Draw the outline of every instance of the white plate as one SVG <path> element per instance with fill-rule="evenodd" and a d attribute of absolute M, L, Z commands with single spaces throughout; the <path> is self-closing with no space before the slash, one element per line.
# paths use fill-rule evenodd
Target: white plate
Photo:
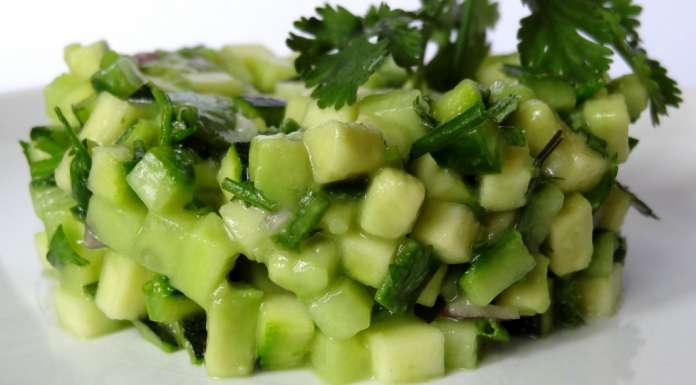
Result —
<path fill-rule="evenodd" d="M 620 178 L 650 203 L 662 218 L 659 222 L 643 218 L 633 211 L 629 216 L 624 231 L 628 238 L 629 252 L 626 261 L 624 302 L 616 318 L 594 323 L 584 328 L 560 332 L 538 341 L 523 341 L 503 346 L 487 356 L 478 370 L 455 373 L 431 383 L 444 385 L 465 384 L 524 385 L 595 384 L 599 385 L 620 384 L 653 385 L 661 383 L 693 384 L 693 366 L 696 355 L 696 205 L 696 112 L 696 93 L 690 93 L 687 103 L 658 129 L 644 122 L 631 130 L 641 140 Z M 189 365 L 186 353 L 164 354 L 129 330 L 94 340 L 79 341 L 61 331 L 56 325 L 45 277 L 41 273 L 31 237 L 41 226 L 33 214 L 27 189 L 28 172 L 17 141 L 26 137 L 30 126 L 43 121 L 42 98 L 37 90 L 0 95 L 0 384 L 80 385 L 187 384 L 221 383 L 238 384 L 321 384 L 309 371 L 277 372 L 257 375 L 247 379 L 220 381 L 206 379 L 204 368 Z"/>

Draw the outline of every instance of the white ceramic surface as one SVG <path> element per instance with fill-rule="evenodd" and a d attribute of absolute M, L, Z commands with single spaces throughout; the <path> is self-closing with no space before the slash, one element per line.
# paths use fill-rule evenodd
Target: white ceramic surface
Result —
<path fill-rule="evenodd" d="M 620 178 L 656 209 L 662 220 L 658 222 L 643 218 L 631 211 L 624 229 L 629 245 L 625 274 L 625 294 L 622 307 L 615 318 L 594 323 L 584 328 L 560 332 L 538 341 L 521 341 L 503 346 L 489 354 L 478 370 L 458 373 L 436 380 L 432 384 L 506 385 L 619 384 L 651 385 L 660 384 L 694 384 L 693 367 L 696 356 L 696 209 L 696 92 L 690 92 L 684 106 L 659 128 L 652 128 L 645 120 L 631 132 L 642 140 L 627 165 L 623 166 Z M 42 102 L 39 91 L 28 91 L 0 95 L 0 384 L 85 385 L 265 384 L 312 385 L 321 383 L 309 371 L 275 372 L 245 379 L 220 381 L 206 379 L 204 368 L 191 366 L 185 353 L 164 354 L 129 330 L 90 341 L 75 340 L 57 327 L 45 277 L 41 274 L 31 236 L 41 228 L 32 211 L 27 190 L 28 172 L 17 141 L 27 136 L 30 125 L 42 122 Z"/>

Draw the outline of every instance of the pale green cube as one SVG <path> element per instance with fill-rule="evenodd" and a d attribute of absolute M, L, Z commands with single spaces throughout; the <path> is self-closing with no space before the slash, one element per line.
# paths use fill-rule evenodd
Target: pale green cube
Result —
<path fill-rule="evenodd" d="M 496 304 L 517 309 L 521 314 L 526 315 L 543 314 L 549 309 L 550 303 L 550 293 L 547 274 L 549 263 L 548 259 L 542 256 L 536 255 L 536 267 L 524 278 L 514 284 L 499 295 L 496 300 Z"/>
<path fill-rule="evenodd" d="M 416 303 L 425 306 L 430 307 L 434 306 L 438 296 L 440 293 L 443 280 L 447 272 L 447 264 L 442 264 L 437 270 L 422 290 L 417 299 Z"/>
<path fill-rule="evenodd" d="M 363 286 L 347 278 L 342 278 L 330 286 L 325 292 L 311 300 L 309 304 L 309 310 L 313 320 L 322 333 L 330 337 L 339 338 L 349 338 L 361 331 L 367 329 L 370 325 L 373 302 L 371 295 Z"/>
<path fill-rule="evenodd" d="M 563 140 L 547 159 L 544 163 L 542 168 L 545 174 L 556 178 L 553 182 L 565 192 L 586 192 L 595 187 L 606 173 L 609 164 L 607 159 L 587 146 L 585 138 L 569 131 L 564 132 Z"/>
<path fill-rule="evenodd" d="M 318 239 L 304 246 L 300 253 L 291 252 L 286 250 L 276 249 L 270 254 L 266 263 L 270 279 L 279 286 L 296 294 L 301 298 L 307 298 L 323 292 L 330 284 L 336 271 L 339 260 L 339 250 L 333 241 L 326 239 Z"/>
<path fill-rule="evenodd" d="M 624 162 L 627 158 L 629 153 L 628 136 L 628 131 L 631 120 L 629 114 L 624 96 L 621 94 L 612 94 L 607 96 L 593 99 L 586 101 L 583 106 L 583 116 L 587 124 L 589 131 L 598 137 L 606 141 L 607 145 L 607 150 L 610 157 L 616 156 L 618 162 Z"/>
<path fill-rule="evenodd" d="M 307 149 L 311 163 L 314 180 L 319 183 L 329 183 L 371 173 L 381 167 L 384 163 L 384 155 L 385 147 L 381 136 L 377 130 L 358 124 L 351 124 L 332 120 L 325 123 L 308 128 L 304 133 L 304 143 Z"/>
<path fill-rule="evenodd" d="M 146 315 L 143 288 L 144 284 L 152 278 L 152 273 L 130 258 L 116 253 L 108 252 L 104 257 L 98 288 L 95 297 L 95 303 L 104 314 L 111 319 L 126 320 L 137 320 Z"/>
<path fill-rule="evenodd" d="M 423 182 L 426 188 L 426 196 L 431 199 L 456 202 L 472 205 L 476 203 L 477 197 L 472 187 L 468 185 L 456 171 L 446 168 L 441 168 L 430 154 L 425 154 L 414 161 L 410 167 L 414 175 Z"/>
<path fill-rule="evenodd" d="M 511 115 L 513 124 L 518 127 L 524 130 L 531 155 L 534 156 L 538 155 L 547 144 L 557 131 L 561 130 L 561 125 L 555 113 L 547 104 L 540 100 L 536 99 L 531 99 L 520 103 L 516 111 Z"/>
<path fill-rule="evenodd" d="M 341 385 L 355 382 L 368 378 L 371 373 L 369 352 L 364 345 L 360 336 L 345 339 L 341 339 L 329 337 L 320 332 L 318 332 L 311 350 L 311 359 L 312 367 L 322 379 L 331 385 Z"/>
<path fill-rule="evenodd" d="M 413 233 L 414 238 L 433 247 L 437 256 L 444 262 L 448 264 L 458 264 L 470 261 L 472 256 L 472 246 L 477 237 L 479 226 L 474 214 L 468 206 L 459 203 L 430 200 L 424 206 L 422 214 L 419 218 Z"/>
<path fill-rule="evenodd" d="M 303 117 L 302 121 L 300 122 L 303 127 L 310 128 L 335 120 L 346 123 L 354 122 L 357 118 L 358 110 L 357 105 L 347 105 L 337 109 L 331 107 L 323 108 L 319 107 L 316 101 L 310 99 Z"/>
<path fill-rule="evenodd" d="M 614 315 L 619 304 L 622 288 L 622 282 L 623 264 L 615 263 L 611 274 L 604 277 L 588 277 L 584 276 L 578 279 L 576 283 L 580 299 L 579 304 L 580 308 L 584 315 L 594 318 L 605 318 Z"/>
<path fill-rule="evenodd" d="M 96 305 L 93 299 L 80 288 L 74 288 L 61 285 L 56 288 L 55 295 L 55 302 L 57 317 L 60 324 L 65 330 L 78 337 L 83 338 L 91 338 L 110 333 L 122 328 L 124 325 L 122 322 L 108 318 Z"/>
<path fill-rule="evenodd" d="M 224 205 L 220 209 L 220 215 L 222 216 L 227 233 L 230 239 L 245 256 L 254 261 L 261 262 L 265 261 L 273 246 L 266 220 L 266 211 L 252 206 L 248 206 L 238 200 L 233 200 Z"/>
<path fill-rule="evenodd" d="M 381 284 L 388 271 L 388 268 L 394 256 L 396 250 L 397 244 L 396 240 L 390 240 L 372 236 L 367 234 L 356 233 L 346 235 L 341 238 L 342 258 L 343 268 L 350 277 L 368 286 L 378 288 Z"/>
<path fill-rule="evenodd" d="M 299 366 L 303 364 L 313 338 L 315 329 L 314 324 L 305 305 L 292 295 L 275 295 L 265 298 L 260 307 L 257 330 L 257 350 L 260 366 L 264 369 L 285 369 Z"/>
<path fill-rule="evenodd" d="M 80 139 L 86 139 L 95 142 L 99 145 L 112 144 L 116 141 L 131 124 L 135 122 L 142 112 L 131 104 L 114 96 L 107 92 L 102 92 L 97 97 L 94 108 L 87 121 L 79 134 Z"/>
<path fill-rule="evenodd" d="M 410 232 L 416 220 L 425 196 L 425 187 L 418 179 L 403 171 L 390 168 L 385 168 L 376 174 L 371 182 L 365 197 L 360 218 L 360 224 L 363 230 L 373 235 L 391 239 L 398 238 Z"/>
<path fill-rule="evenodd" d="M 445 354 L 445 365 L 448 370 L 465 369 L 475 369 L 478 365 L 478 358 L 481 344 L 479 334 L 479 329 L 475 320 L 457 320 L 443 317 L 439 317 L 432 322 L 432 325 L 438 328 L 444 334 Z"/>
<path fill-rule="evenodd" d="M 444 122 L 456 116 L 482 100 L 481 92 L 478 84 L 472 80 L 468 79 L 464 79 L 451 90 L 445 93 L 433 103 L 432 114 L 439 122 Z"/>
<path fill-rule="evenodd" d="M 480 179 L 479 196 L 479 204 L 485 209 L 489 211 L 506 211 L 525 206 L 528 187 L 532 177 L 533 171 L 533 161 L 529 154 L 529 150 L 525 147 L 511 146 L 507 148 L 500 173 L 483 175 Z"/>
<path fill-rule="evenodd" d="M 550 268 L 556 275 L 561 276 L 585 269 L 590 264 L 593 251 L 593 223 L 592 208 L 589 202 L 578 192 L 566 197 L 563 206 L 551 224 L 548 239 L 548 243 L 551 250 L 550 255 Z"/>

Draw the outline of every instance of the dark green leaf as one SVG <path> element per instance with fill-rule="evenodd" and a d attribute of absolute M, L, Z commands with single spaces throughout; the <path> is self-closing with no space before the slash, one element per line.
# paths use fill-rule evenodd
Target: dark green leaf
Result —
<path fill-rule="evenodd" d="M 411 158 L 415 159 L 427 153 L 431 153 L 442 149 L 464 134 L 465 132 L 473 129 L 485 120 L 486 114 L 482 103 L 477 103 L 450 120 L 439 126 L 434 130 L 417 140 L 413 145 L 411 151 Z"/>
<path fill-rule="evenodd" d="M 615 162 L 611 165 L 597 185 L 591 190 L 583 195 L 589 201 L 592 207 L 593 211 L 595 211 L 599 209 L 606 199 L 615 183 L 616 178 L 618 171 L 618 166 Z"/>

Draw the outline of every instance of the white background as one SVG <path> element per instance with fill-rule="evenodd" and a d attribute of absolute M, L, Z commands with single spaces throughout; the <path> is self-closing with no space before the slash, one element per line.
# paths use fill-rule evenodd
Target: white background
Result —
<path fill-rule="evenodd" d="M 261 42 L 280 52 L 287 52 L 284 42 L 293 20 L 302 15 L 310 15 L 314 7 L 325 2 L 320 0 L 203 0 L 194 1 L 174 0 L 124 0 L 108 1 L 85 0 L 4 0 L 0 11 L 0 92 L 42 86 L 63 70 L 62 47 L 71 42 L 86 43 L 105 38 L 117 51 L 134 52 L 159 48 L 171 48 L 202 43 L 215 47 L 230 42 Z M 660 59 L 684 87 L 696 87 L 696 56 L 693 52 L 696 26 L 693 16 L 696 11 L 696 3 L 690 0 L 637 0 L 644 6 L 642 35 L 650 54 Z M 519 18 L 526 13 L 519 0 L 499 0 L 502 18 L 493 36 L 494 50 L 500 52 L 513 50 L 516 42 L 515 35 Z M 360 11 L 379 0 L 341 0 L 349 9 Z M 419 0 L 392 0 L 389 4 L 406 8 L 415 8 Z"/>

